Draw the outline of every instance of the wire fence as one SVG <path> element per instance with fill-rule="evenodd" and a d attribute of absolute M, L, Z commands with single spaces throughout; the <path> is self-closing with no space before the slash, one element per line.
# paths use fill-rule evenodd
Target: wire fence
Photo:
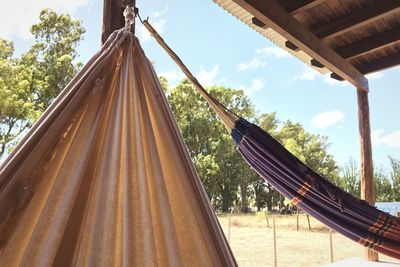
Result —
<path fill-rule="evenodd" d="M 320 266 L 344 259 L 357 257 L 364 258 L 364 248 L 358 244 L 335 232 L 322 224 L 314 218 L 304 213 L 297 213 L 289 215 L 271 214 L 263 212 L 248 214 L 234 213 L 220 214 L 218 218 L 238 262 L 239 266 L 251 267 L 266 266 L 292 266 Z M 389 262 L 400 263 L 392 258 L 380 254 L 380 259 Z"/>

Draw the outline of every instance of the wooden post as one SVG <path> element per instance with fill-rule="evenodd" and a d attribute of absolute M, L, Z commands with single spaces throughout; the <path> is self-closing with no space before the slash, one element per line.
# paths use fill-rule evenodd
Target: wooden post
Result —
<path fill-rule="evenodd" d="M 306 216 L 307 218 L 309 231 L 311 231 L 311 227 L 309 215 L 307 213 Z"/>
<path fill-rule="evenodd" d="M 297 217 L 296 215 L 297 221 L 296 227 L 297 226 L 296 228 L 298 232 L 299 230 L 299 209 L 297 209 Z"/>
<path fill-rule="evenodd" d="M 361 187 L 361 198 L 373 205 L 375 204 L 375 193 L 373 177 L 373 170 L 372 153 L 370 125 L 369 106 L 368 97 L 368 92 L 362 89 L 357 89 L 358 107 L 359 134 L 361 153 L 360 159 L 361 163 L 360 173 Z M 372 261 L 378 261 L 378 254 L 372 250 L 366 249 L 366 259 Z"/>
<path fill-rule="evenodd" d="M 231 216 L 232 210 L 230 213 L 229 211 L 228 224 L 228 243 L 230 243 L 230 239 L 231 225 Z"/>
<path fill-rule="evenodd" d="M 276 217 L 274 213 L 273 218 L 273 240 L 274 244 L 273 242 L 274 248 L 274 267 L 277 267 L 277 255 L 276 238 L 276 228 L 275 217 Z"/>
<path fill-rule="evenodd" d="M 333 229 L 329 228 L 329 232 L 330 246 L 330 259 L 332 264 L 334 262 L 333 251 L 333 241 L 332 234 L 332 230 Z"/>
<path fill-rule="evenodd" d="M 267 224 L 267 228 L 271 227 L 269 225 L 268 213 L 267 215 L 268 211 L 265 211 L 265 216 Z"/>
<path fill-rule="evenodd" d="M 104 0 L 103 5 L 103 24 L 101 40 L 103 45 L 107 39 L 112 32 L 118 29 L 119 29 L 125 25 L 125 23 L 123 15 L 123 0 Z"/>

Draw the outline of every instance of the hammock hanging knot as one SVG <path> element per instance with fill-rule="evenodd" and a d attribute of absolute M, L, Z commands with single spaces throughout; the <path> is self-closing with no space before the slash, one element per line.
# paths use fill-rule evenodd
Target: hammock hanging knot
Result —
<path fill-rule="evenodd" d="M 128 4 L 125 8 L 123 12 L 123 15 L 125 19 L 125 26 L 127 26 L 134 25 L 135 19 L 136 15 L 137 16 L 139 9 L 134 6 Z"/>

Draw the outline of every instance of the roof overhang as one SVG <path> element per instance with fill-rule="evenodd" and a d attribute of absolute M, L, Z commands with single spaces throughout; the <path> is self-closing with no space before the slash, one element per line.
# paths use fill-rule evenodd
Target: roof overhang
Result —
<path fill-rule="evenodd" d="M 283 0 L 214 0 L 217 4 L 261 34 L 311 67 L 322 73 L 332 72 L 331 77 L 341 80 L 345 79 L 358 88 L 368 91 L 368 81 L 364 75 L 368 73 L 388 68 L 400 64 L 400 1 L 394 0 L 371 1 L 367 0 L 349 0 L 345 2 L 336 0 L 301 0 L 297 1 Z"/>

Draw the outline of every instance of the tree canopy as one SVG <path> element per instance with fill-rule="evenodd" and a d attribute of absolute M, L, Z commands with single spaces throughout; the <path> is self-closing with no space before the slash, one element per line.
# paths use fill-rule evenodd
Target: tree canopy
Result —
<path fill-rule="evenodd" d="M 77 56 L 76 48 L 82 38 L 85 31 L 80 22 L 65 14 L 58 14 L 48 8 L 40 12 L 38 23 L 32 26 L 30 31 L 34 37 L 34 42 L 30 49 L 19 57 L 14 57 L 14 47 L 12 42 L 0 38 L 0 158 L 13 148 L 21 134 L 30 127 L 77 72 L 81 64 L 76 62 Z"/>

